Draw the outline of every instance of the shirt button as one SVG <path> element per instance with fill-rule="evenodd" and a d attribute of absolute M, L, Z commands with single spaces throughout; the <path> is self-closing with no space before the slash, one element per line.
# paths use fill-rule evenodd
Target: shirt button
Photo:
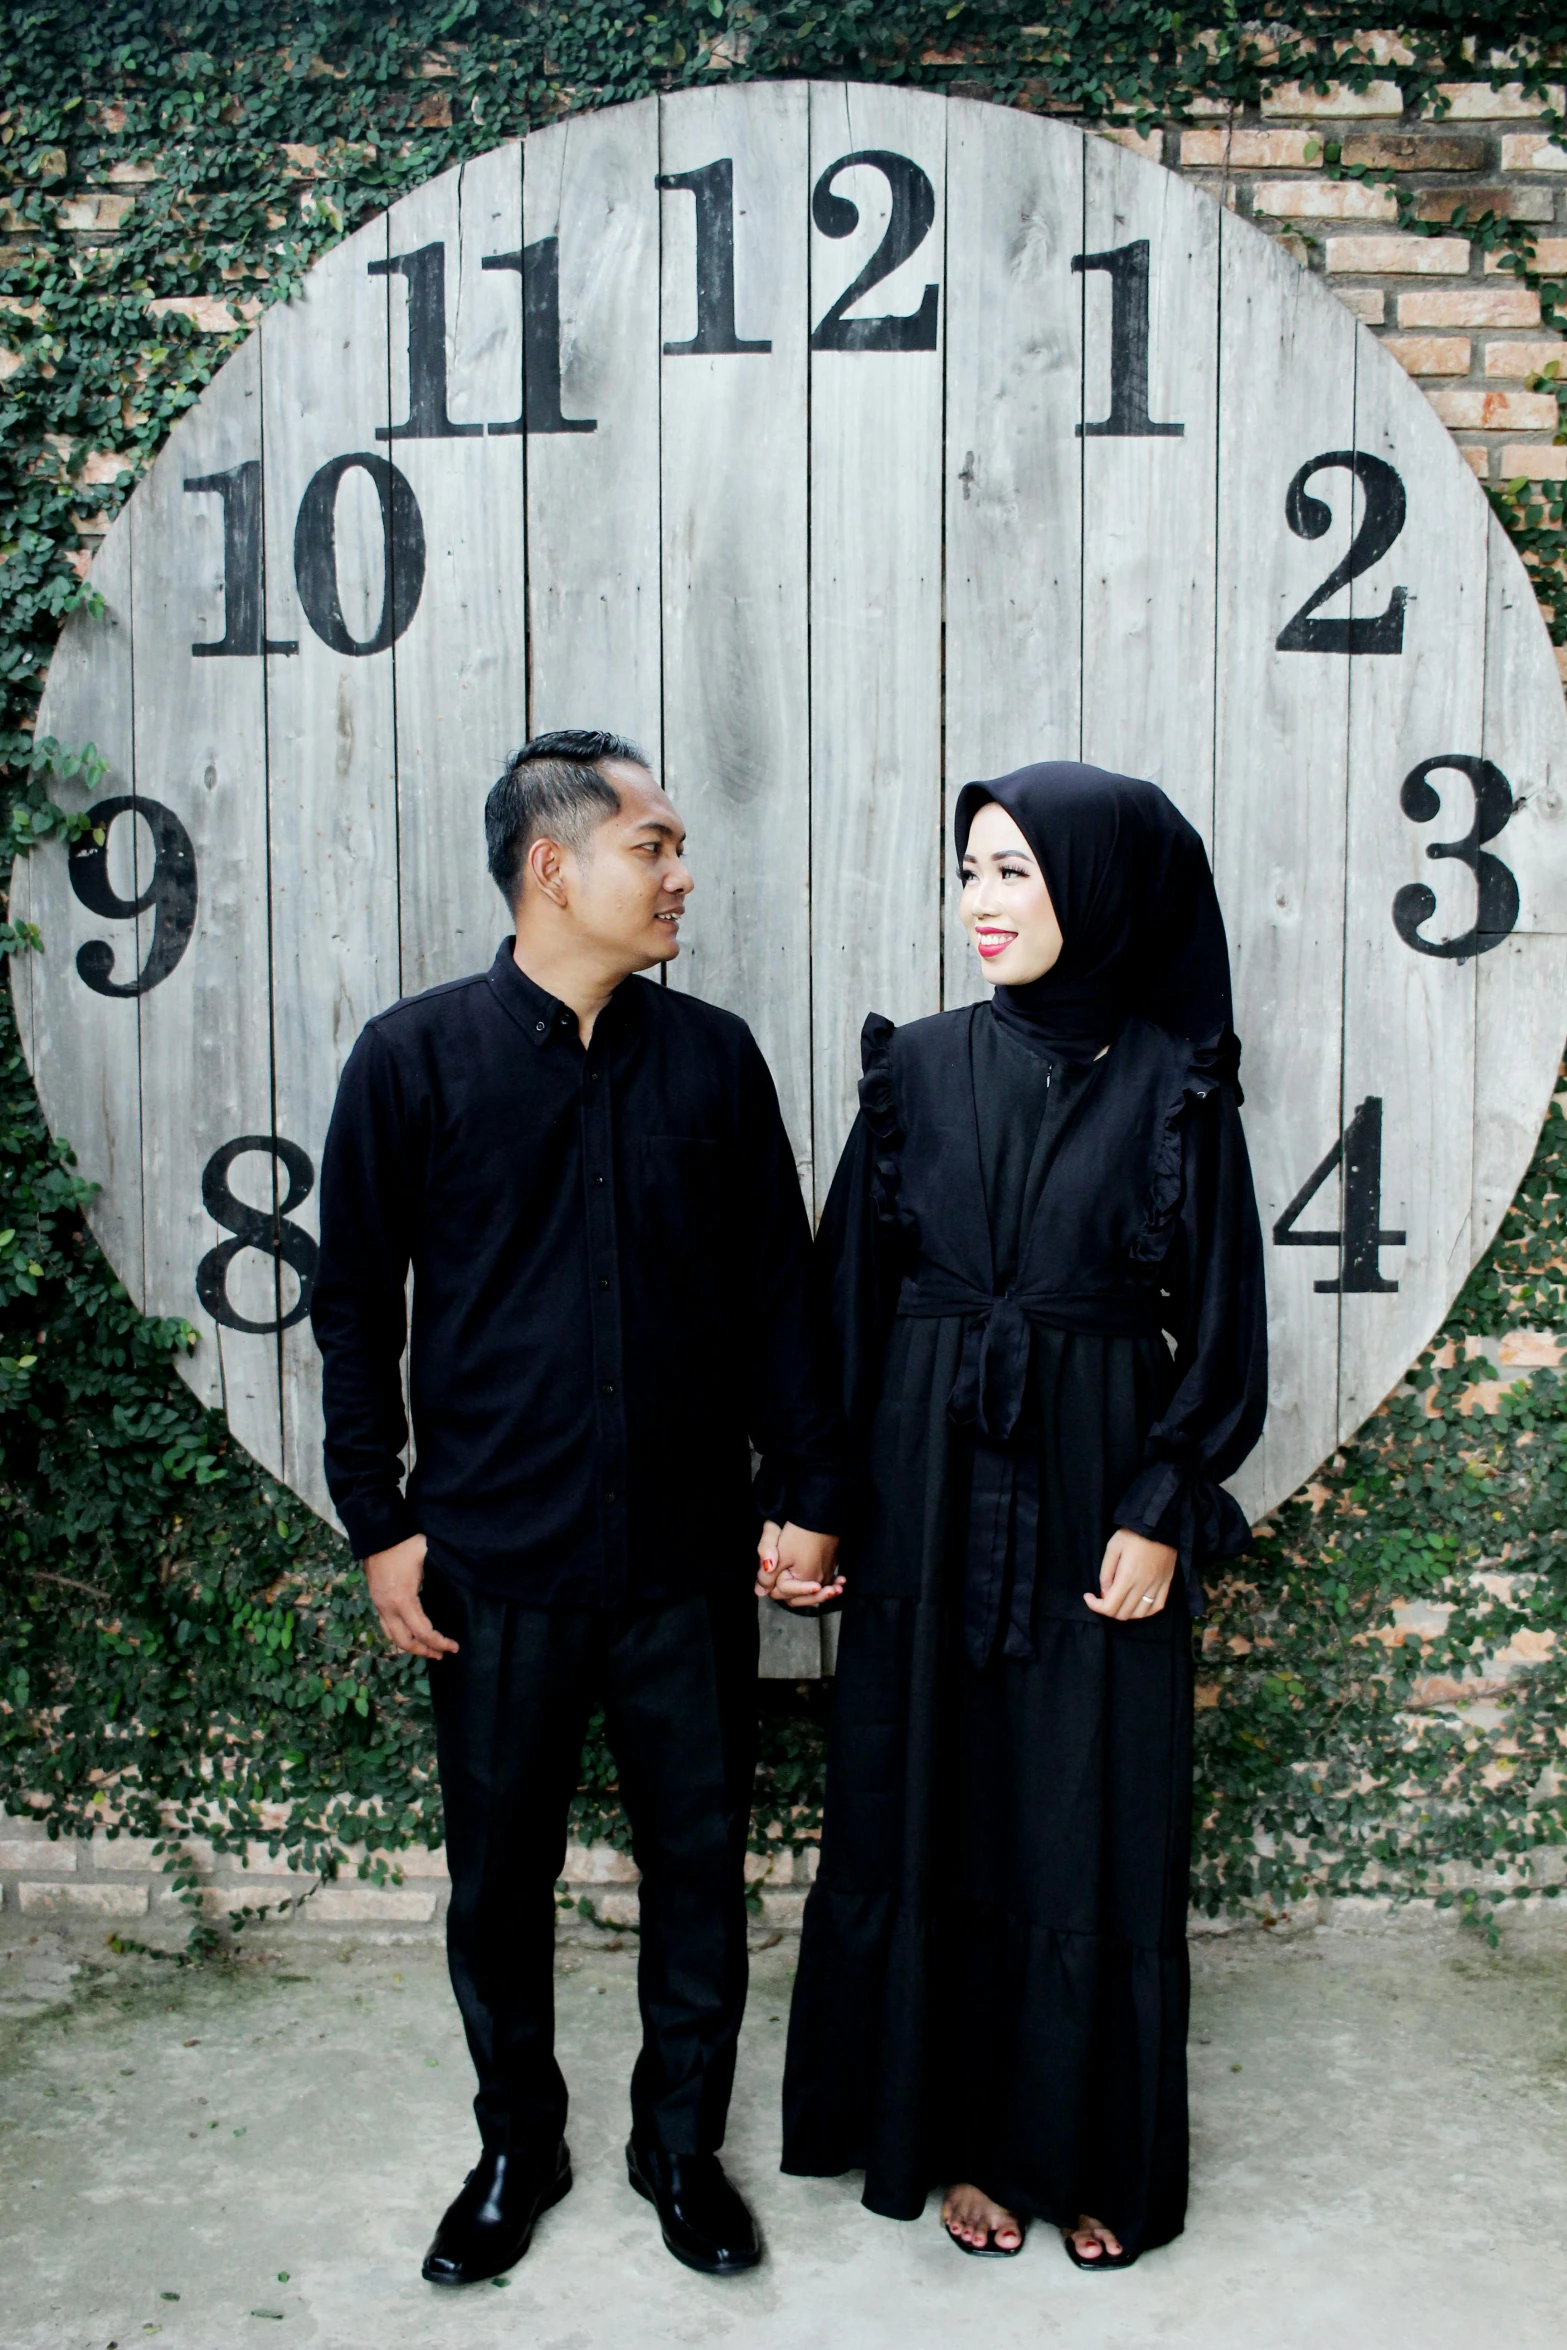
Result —
<path fill-rule="evenodd" d="M 614 1489 L 606 1490 L 604 1498 L 607 1504 L 613 1505 L 617 1500 L 618 1497 Z"/>
<path fill-rule="evenodd" d="M 545 1030 L 546 1024 L 542 1019 L 535 1023 L 536 1032 L 542 1033 Z"/>
<path fill-rule="evenodd" d="M 611 1277 L 603 1276 L 598 1277 L 598 1286 L 600 1290 L 606 1291 L 611 1288 Z"/>
<path fill-rule="evenodd" d="M 602 1388 L 603 1394 L 607 1397 L 613 1397 L 615 1390 L 613 1382 L 604 1382 Z"/>
<path fill-rule="evenodd" d="M 605 1175 L 599 1174 L 594 1177 L 595 1187 L 604 1187 L 606 1180 Z"/>

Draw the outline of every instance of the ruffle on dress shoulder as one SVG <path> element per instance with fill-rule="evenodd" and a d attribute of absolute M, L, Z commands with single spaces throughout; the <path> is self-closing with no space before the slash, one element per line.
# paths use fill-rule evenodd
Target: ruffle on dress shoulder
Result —
<path fill-rule="evenodd" d="M 1190 1104 L 1204 1101 L 1220 1088 L 1230 1090 L 1238 1106 L 1243 1098 L 1238 1078 L 1240 1044 L 1232 1032 L 1190 1047 L 1185 1065 L 1168 1100 L 1161 1125 L 1142 1228 L 1129 1254 L 1141 1264 L 1160 1264 L 1168 1252 L 1180 1206 L 1184 1174 L 1183 1124 Z"/>
<path fill-rule="evenodd" d="M 872 1141 L 871 1197 L 874 1212 L 881 1225 L 908 1236 L 914 1232 L 914 1221 L 900 1200 L 900 1155 L 905 1139 L 896 1099 L 891 1064 L 892 1040 L 896 1032 L 895 1025 L 887 1016 L 873 1012 L 866 1017 L 861 1034 L 862 1075 L 858 1086 L 861 1110 Z"/>

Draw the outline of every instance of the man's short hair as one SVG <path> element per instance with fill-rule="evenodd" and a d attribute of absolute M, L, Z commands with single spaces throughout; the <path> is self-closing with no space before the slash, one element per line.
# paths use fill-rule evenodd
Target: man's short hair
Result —
<path fill-rule="evenodd" d="M 649 767 L 643 750 L 626 738 L 600 730 L 563 729 L 536 736 L 517 751 L 487 797 L 484 815 L 489 872 L 510 906 L 515 906 L 528 853 L 534 841 L 545 837 L 581 856 L 587 853 L 594 831 L 622 805 L 617 790 L 601 769 L 606 760 Z"/>

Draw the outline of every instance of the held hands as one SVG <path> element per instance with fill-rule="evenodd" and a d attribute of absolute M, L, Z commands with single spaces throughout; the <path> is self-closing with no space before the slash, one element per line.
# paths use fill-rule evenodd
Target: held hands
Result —
<path fill-rule="evenodd" d="M 839 1544 L 837 1536 L 816 1533 L 788 1523 L 781 1527 L 769 1519 L 758 1542 L 758 1573 L 754 1591 L 758 1597 L 771 1598 L 796 1609 L 812 1607 L 842 1595 L 846 1579 L 835 1571 Z"/>
<path fill-rule="evenodd" d="M 368 1556 L 364 1563 L 370 1594 L 383 1631 L 390 1642 L 403 1653 L 434 1659 L 457 1653 L 458 1644 L 435 1629 L 422 1606 L 420 1598 L 427 1544 L 423 1534 L 416 1534 L 385 1550 Z"/>
<path fill-rule="evenodd" d="M 1173 1546 L 1153 1541 L 1124 1529 L 1117 1529 L 1109 1540 L 1100 1569 L 1100 1595 L 1084 1593 L 1085 1602 L 1093 1612 L 1119 1620 L 1145 1620 L 1164 1609 L 1179 1556 Z"/>

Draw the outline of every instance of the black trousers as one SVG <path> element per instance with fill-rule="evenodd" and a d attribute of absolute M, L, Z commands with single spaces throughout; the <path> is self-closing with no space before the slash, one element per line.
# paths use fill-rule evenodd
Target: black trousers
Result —
<path fill-rule="evenodd" d="M 423 1595 L 431 1619 L 460 1649 L 429 1666 L 452 1889 L 447 1932 L 450 1974 L 480 2086 L 474 2106 L 485 2146 L 525 2154 L 550 2148 L 564 2130 L 568 2092 L 554 2055 L 553 1953 L 556 1892 L 589 1711 L 601 1703 L 641 1876 L 639 1994 L 644 2040 L 630 2086 L 635 2137 L 678 2156 L 718 2150 L 723 2138 L 747 1983 L 744 1864 L 756 1754 L 757 1608 L 743 1576 L 725 1593 L 643 1605 L 530 1607 L 480 1594 L 428 1570 Z"/>

